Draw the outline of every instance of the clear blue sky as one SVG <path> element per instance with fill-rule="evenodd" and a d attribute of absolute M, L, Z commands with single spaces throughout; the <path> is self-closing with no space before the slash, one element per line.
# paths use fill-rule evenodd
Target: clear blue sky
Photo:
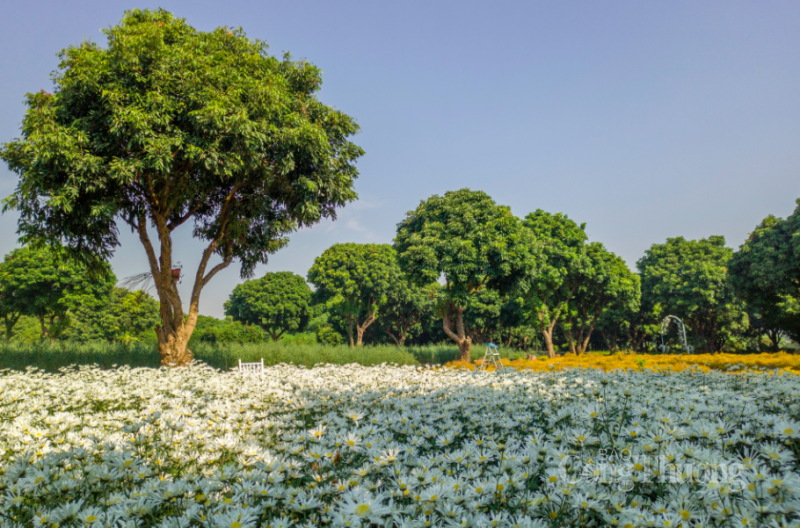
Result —
<path fill-rule="evenodd" d="M 23 113 L 23 93 L 51 87 L 48 75 L 57 65 L 56 51 L 87 38 L 104 43 L 100 29 L 116 23 L 127 8 L 164 7 L 201 30 L 240 25 L 250 37 L 268 41 L 274 54 L 290 51 L 297 58 L 306 58 L 324 70 L 322 99 L 356 118 L 363 130 L 354 140 L 366 150 L 356 187 L 361 199 L 342 210 L 339 219 L 300 232 L 258 272 L 291 270 L 304 276 L 314 258 L 333 242 L 391 242 L 401 217 L 429 195 L 466 187 L 483 190 L 521 216 L 538 208 L 566 214 L 586 225 L 591 239 L 602 242 L 633 266 L 649 246 L 679 234 L 692 239 L 721 233 L 735 249 L 764 215 L 790 215 L 800 190 L 800 3 L 783 1 L 632 2 L 297 1 L 87 1 L 53 2 L 1 0 L 0 9 L 0 143 L 17 137 Z M 204 293 L 200 312 L 221 317 L 223 303 L 240 277 L 233 266 L 213 279 Z M 128 233 L 111 264 L 119 278 L 148 269 L 139 241 Z M 177 259 L 190 268 L 196 266 L 201 248 L 185 231 L 178 234 Z M 16 247 L 14 214 L 0 217 L 0 253 Z M 0 195 L 11 194 L 17 178 L 0 165 Z"/>

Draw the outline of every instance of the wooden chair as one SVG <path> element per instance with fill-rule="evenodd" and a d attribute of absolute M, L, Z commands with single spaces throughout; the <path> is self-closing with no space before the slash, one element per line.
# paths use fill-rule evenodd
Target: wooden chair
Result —
<path fill-rule="evenodd" d="M 263 375 L 264 369 L 264 361 L 262 357 L 260 362 L 243 363 L 240 358 L 238 361 L 239 368 L 239 372 L 248 373 L 252 373 L 260 375 Z"/>

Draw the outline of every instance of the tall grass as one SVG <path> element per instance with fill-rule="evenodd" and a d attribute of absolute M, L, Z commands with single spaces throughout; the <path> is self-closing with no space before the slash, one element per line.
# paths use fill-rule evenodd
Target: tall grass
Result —
<path fill-rule="evenodd" d="M 266 342 L 254 344 L 231 344 L 221 345 L 201 344 L 193 345 L 192 350 L 196 359 L 216 368 L 225 369 L 236 367 L 239 359 L 246 362 L 260 361 L 263 357 L 265 365 L 288 363 L 310 367 L 320 363 L 343 364 L 356 363 L 367 366 L 389 363 L 404 365 L 442 365 L 459 357 L 458 348 L 453 345 L 431 345 L 418 347 L 370 346 L 354 348 L 316 344 L 303 344 L 279 342 Z M 95 343 L 66 342 L 14 343 L 0 344 L 0 369 L 23 370 L 31 366 L 54 373 L 63 367 L 95 364 L 102 368 L 111 368 L 115 365 L 156 368 L 160 367 L 160 357 L 154 345 L 142 343 L 127 344 Z M 483 346 L 474 346 L 471 355 L 473 360 L 483 356 Z M 515 350 L 501 350 L 501 357 L 515 357 Z"/>

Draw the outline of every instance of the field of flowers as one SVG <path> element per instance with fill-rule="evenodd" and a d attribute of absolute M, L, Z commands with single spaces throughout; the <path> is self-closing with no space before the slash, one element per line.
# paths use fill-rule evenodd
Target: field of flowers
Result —
<path fill-rule="evenodd" d="M 532 359 L 502 360 L 503 365 L 520 370 L 546 371 L 573 368 L 593 368 L 608 371 L 616 369 L 647 369 L 657 371 L 680 371 L 688 369 L 699 369 L 707 372 L 713 370 L 732 372 L 747 370 L 779 370 L 800 374 L 800 354 L 782 353 L 742 354 L 630 354 L 621 353 L 611 354 L 598 354 L 590 353 L 579 355 L 570 353 L 550 359 L 543 356 Z M 477 364 L 458 361 L 447 362 L 447 367 L 474 369 Z"/>
<path fill-rule="evenodd" d="M 85 368 L 56 373 L 0 371 L 0 522 L 1 526 L 67 527 L 136 526 L 249 528 L 302 526 L 579 527 L 800 526 L 800 377 L 793 374 L 744 371 L 736 375 L 692 369 L 669 373 L 642 369 L 606 372 L 595 369 L 487 372 L 402 366 L 323 366 L 312 369 L 282 365 L 268 368 L 262 378 L 195 365 L 183 370 Z"/>

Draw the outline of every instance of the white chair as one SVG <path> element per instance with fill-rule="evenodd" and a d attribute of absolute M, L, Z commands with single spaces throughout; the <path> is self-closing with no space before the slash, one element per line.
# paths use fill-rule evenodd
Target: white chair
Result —
<path fill-rule="evenodd" d="M 240 359 L 238 360 L 239 368 L 239 372 L 248 373 L 254 373 L 259 375 L 263 375 L 264 369 L 264 361 L 262 357 L 260 362 L 244 363 Z"/>

